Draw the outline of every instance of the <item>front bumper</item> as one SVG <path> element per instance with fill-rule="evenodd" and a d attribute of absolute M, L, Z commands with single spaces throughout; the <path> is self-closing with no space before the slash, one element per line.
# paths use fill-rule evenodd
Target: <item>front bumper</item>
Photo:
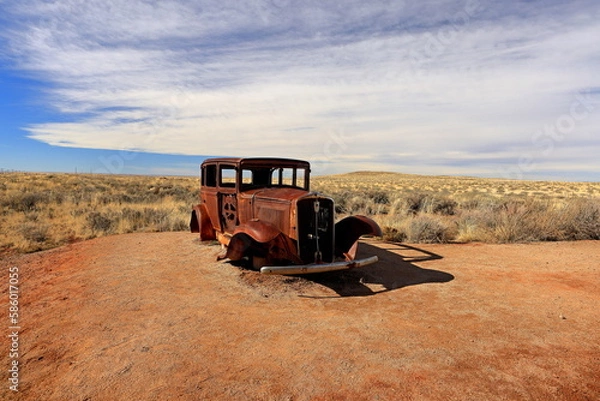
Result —
<path fill-rule="evenodd" d="M 289 266 L 265 266 L 260 269 L 261 274 L 280 275 L 296 275 L 318 273 L 350 269 L 354 268 L 361 267 L 375 263 L 379 260 L 377 256 L 372 256 L 367 258 L 356 260 L 330 263 L 326 264 L 291 265 Z"/>

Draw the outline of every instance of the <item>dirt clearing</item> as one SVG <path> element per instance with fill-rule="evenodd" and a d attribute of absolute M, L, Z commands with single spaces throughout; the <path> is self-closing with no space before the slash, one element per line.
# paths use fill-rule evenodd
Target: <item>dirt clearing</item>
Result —
<path fill-rule="evenodd" d="M 600 243 L 592 241 L 511 245 L 409 245 L 364 241 L 359 256 L 379 255 L 380 263 L 358 270 L 303 277 L 264 276 L 215 259 L 220 247 L 199 244 L 194 234 L 178 233 L 120 235 L 100 238 L 34 254 L 3 256 L 0 263 L 7 279 L 2 287 L 2 310 L 9 311 L 8 270 L 17 267 L 19 278 L 18 358 L 10 358 L 9 320 L 6 312 L 2 340 L 3 376 L 0 400 L 188 400 L 211 399 L 242 400 L 600 400 Z M 18 392 L 11 391 L 8 371 L 13 361 L 18 360 Z"/>

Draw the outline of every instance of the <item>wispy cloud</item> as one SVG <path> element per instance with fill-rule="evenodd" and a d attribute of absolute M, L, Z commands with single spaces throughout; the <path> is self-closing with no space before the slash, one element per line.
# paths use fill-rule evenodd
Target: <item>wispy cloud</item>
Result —
<path fill-rule="evenodd" d="M 600 8 L 595 1 L 541 2 L 436 1 L 425 4 L 387 0 L 371 2 L 354 1 L 336 4 L 282 0 L 258 1 L 251 5 L 219 1 L 125 2 L 105 1 L 34 1 L 4 2 L 6 55 L 20 69 L 49 83 L 44 97 L 64 117 L 59 121 L 25 126 L 31 138 L 57 146 L 136 150 L 171 154 L 274 155 L 309 158 L 332 170 L 353 167 L 441 173 L 499 174 L 519 170 L 522 176 L 553 173 L 570 168 L 597 173 L 593 150 L 598 151 L 600 78 L 596 71 L 599 64 Z M 587 113 L 562 141 L 555 141 L 552 152 L 534 140 L 535 132 L 569 113 L 578 93 L 588 93 Z M 537 154 L 536 170 L 519 168 L 520 157 Z M 575 146 L 585 135 L 593 137 L 584 148 Z M 567 155 L 566 149 L 588 152 Z"/>

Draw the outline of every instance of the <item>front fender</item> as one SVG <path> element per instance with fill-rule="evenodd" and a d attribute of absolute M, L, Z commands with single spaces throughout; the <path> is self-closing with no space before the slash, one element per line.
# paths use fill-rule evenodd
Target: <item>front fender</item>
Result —
<path fill-rule="evenodd" d="M 247 222 L 236 227 L 233 233 L 233 237 L 237 234 L 243 233 L 249 236 L 256 241 L 260 243 L 265 243 L 270 241 L 277 237 L 281 232 L 277 227 L 270 223 L 259 220 L 251 220 Z"/>
<path fill-rule="evenodd" d="M 355 260 L 358 244 L 358 240 L 361 236 L 365 235 L 382 236 L 382 230 L 376 222 L 366 216 L 358 215 L 346 217 L 335 224 L 335 240 L 336 256 L 344 257 L 348 260 Z"/>
<path fill-rule="evenodd" d="M 275 261 L 290 261 L 294 263 L 301 263 L 296 251 L 296 247 L 293 241 L 276 227 L 269 223 L 258 220 L 253 220 L 237 227 L 227 247 L 226 257 L 232 260 L 239 260 L 246 256 L 258 256 L 266 258 L 266 263 L 271 263 Z"/>

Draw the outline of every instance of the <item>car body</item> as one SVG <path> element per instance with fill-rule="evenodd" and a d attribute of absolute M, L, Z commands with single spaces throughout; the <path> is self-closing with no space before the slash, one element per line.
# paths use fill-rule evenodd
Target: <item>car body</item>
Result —
<path fill-rule="evenodd" d="M 200 203 L 193 207 L 190 224 L 191 231 L 199 233 L 201 241 L 218 240 L 226 249 L 222 256 L 233 261 L 249 259 L 253 267 L 266 274 L 298 274 L 346 269 L 376 262 L 375 256 L 361 260 L 355 260 L 359 237 L 363 235 L 381 236 L 381 228 L 367 216 L 349 216 L 336 223 L 334 202 L 332 198 L 310 191 L 310 163 L 301 160 L 281 158 L 212 158 L 204 161 L 201 166 L 200 183 Z"/>

